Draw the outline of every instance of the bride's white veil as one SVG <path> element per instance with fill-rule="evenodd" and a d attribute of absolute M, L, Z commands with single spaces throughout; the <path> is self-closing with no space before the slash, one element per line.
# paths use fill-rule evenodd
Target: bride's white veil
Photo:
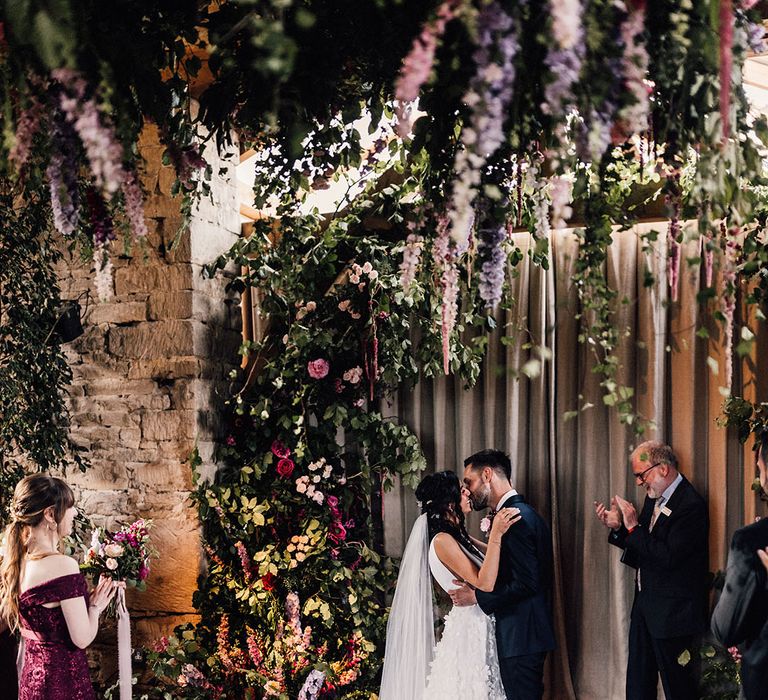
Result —
<path fill-rule="evenodd" d="M 417 519 L 413 527 L 403 556 L 387 627 L 386 644 L 382 681 L 379 696 L 380 700 L 421 700 L 424 692 L 434 649 L 434 618 L 431 581 L 428 561 L 429 543 L 427 517 L 425 513 Z"/>

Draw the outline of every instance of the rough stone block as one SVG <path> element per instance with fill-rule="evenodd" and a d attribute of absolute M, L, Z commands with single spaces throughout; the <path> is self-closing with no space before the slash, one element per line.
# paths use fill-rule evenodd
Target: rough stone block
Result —
<path fill-rule="evenodd" d="M 125 463 L 114 460 L 93 462 L 90 469 L 85 472 L 73 472 L 69 475 L 68 479 L 71 484 L 89 492 L 96 490 L 112 491 L 121 490 L 127 490 L 131 485 L 130 475 Z"/>
<path fill-rule="evenodd" d="M 168 491 L 191 490 L 193 486 L 191 471 L 188 465 L 177 460 L 165 459 L 160 459 L 146 464 L 136 465 L 136 477 L 142 484 L 158 493 Z"/>
<path fill-rule="evenodd" d="M 168 380 L 173 379 L 196 378 L 201 374 L 200 360 L 191 356 L 156 360 L 140 360 L 133 362 L 128 372 L 128 378 L 151 378 L 155 380 Z"/>
<path fill-rule="evenodd" d="M 159 290 L 176 291 L 192 288 L 192 271 L 188 265 L 156 265 L 138 263 L 115 271 L 115 284 L 116 294 L 120 296 L 136 292 L 150 292 Z"/>
<path fill-rule="evenodd" d="M 138 449 L 141 443 L 141 429 L 137 427 L 135 428 L 121 428 L 119 431 L 119 444 L 130 449 Z"/>
<path fill-rule="evenodd" d="M 152 380 L 141 380 L 127 381 L 123 379 L 108 378 L 96 380 L 89 382 L 87 386 L 87 394 L 91 396 L 109 396 L 114 397 L 123 396 L 134 397 L 138 395 L 154 394 L 157 390 L 157 385 Z"/>
<path fill-rule="evenodd" d="M 154 292 L 150 294 L 148 305 L 148 315 L 150 320 L 171 319 L 188 319 L 192 317 L 193 313 L 193 293 L 190 289 L 189 291 L 171 292 Z"/>
<path fill-rule="evenodd" d="M 116 303 L 104 303 L 93 306 L 89 311 L 87 317 L 88 322 L 95 325 L 107 323 L 116 324 L 123 324 L 144 321 L 147 319 L 147 305 L 143 302 L 120 302 Z"/>
<path fill-rule="evenodd" d="M 194 411 L 168 410 L 170 411 L 147 411 L 142 415 L 141 426 L 141 433 L 144 441 L 154 441 L 175 440 L 194 437 L 196 429 Z"/>
<path fill-rule="evenodd" d="M 190 321 L 172 320 L 148 323 L 133 327 L 118 327 L 110 328 L 108 335 L 108 349 L 116 355 L 124 357 L 148 359 L 193 354 L 193 328 Z"/>
<path fill-rule="evenodd" d="M 81 493 L 80 501 L 78 505 L 86 515 L 111 515 L 115 513 L 129 513 L 128 506 L 129 499 L 126 491 L 111 491 L 107 490 L 85 491 Z"/>

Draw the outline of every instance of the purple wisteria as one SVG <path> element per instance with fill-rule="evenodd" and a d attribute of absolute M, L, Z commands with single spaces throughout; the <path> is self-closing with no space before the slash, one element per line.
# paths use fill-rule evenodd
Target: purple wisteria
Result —
<path fill-rule="evenodd" d="M 545 102 L 540 106 L 544 113 L 553 115 L 558 122 L 556 132 L 559 143 L 563 142 L 565 130 L 565 116 L 568 108 L 575 103 L 573 89 L 580 75 L 584 55 L 583 28 L 581 22 L 583 11 L 580 0 L 551 0 L 552 35 L 557 46 L 549 51 L 545 60 L 545 64 L 550 74 L 550 81 L 545 88 Z"/>
<path fill-rule="evenodd" d="M 456 0 L 448 0 L 439 7 L 436 17 L 424 25 L 421 32 L 414 40 L 411 50 L 405 58 L 395 88 L 396 106 L 395 110 L 397 122 L 395 128 L 396 133 L 402 138 L 406 138 L 411 131 L 411 116 L 413 104 L 418 97 L 421 88 L 428 79 L 432 69 L 436 49 L 440 38 L 444 32 L 446 24 L 453 18 L 456 4 Z"/>
<path fill-rule="evenodd" d="M 451 223 L 450 235 L 459 244 L 466 242 L 469 237 L 472 219 L 472 207 L 480 185 L 482 171 L 486 162 L 505 141 L 503 128 L 508 106 L 512 98 L 515 75 L 514 59 L 520 46 L 514 33 L 514 21 L 497 2 L 491 2 L 480 11 L 477 22 L 477 47 L 473 55 L 476 70 L 463 101 L 470 107 L 470 114 L 461 133 L 461 146 L 456 155 L 454 166 L 455 177 L 448 215 Z"/>
<path fill-rule="evenodd" d="M 49 184 L 54 225 L 59 232 L 66 236 L 71 235 L 77 228 L 79 217 L 79 203 L 77 169 L 78 171 L 76 137 L 66 123 L 61 120 L 54 122 L 52 137 L 52 151 L 48 167 L 46 172 Z"/>
<path fill-rule="evenodd" d="M 489 221 L 489 225 L 478 228 L 478 244 L 477 248 L 480 265 L 479 295 L 485 301 L 485 307 L 489 309 L 495 309 L 501 301 L 504 282 L 507 256 L 502 244 L 506 237 L 506 227 Z"/>
<path fill-rule="evenodd" d="M 102 118 L 95 100 L 91 97 L 86 97 L 87 83 L 77 72 L 70 69 L 57 69 L 51 74 L 63 86 L 60 94 L 59 105 L 67 120 L 73 127 L 79 136 L 85 150 L 96 184 L 109 197 L 115 194 L 120 188 L 125 178 L 125 170 L 123 166 L 123 148 L 110 124 L 106 123 Z"/>

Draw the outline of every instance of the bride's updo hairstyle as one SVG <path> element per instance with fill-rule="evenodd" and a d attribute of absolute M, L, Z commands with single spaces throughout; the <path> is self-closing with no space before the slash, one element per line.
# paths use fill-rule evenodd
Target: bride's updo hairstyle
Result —
<path fill-rule="evenodd" d="M 416 490 L 415 495 L 421 506 L 422 513 L 427 514 L 430 542 L 438 532 L 448 532 L 455 536 L 464 530 L 464 515 L 461 509 L 461 485 L 454 471 L 447 470 L 428 475 L 421 481 Z"/>

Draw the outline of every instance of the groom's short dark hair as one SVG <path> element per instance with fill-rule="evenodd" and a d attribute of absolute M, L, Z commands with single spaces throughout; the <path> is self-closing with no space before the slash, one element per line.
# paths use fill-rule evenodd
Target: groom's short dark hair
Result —
<path fill-rule="evenodd" d="M 481 470 L 487 466 L 504 475 L 508 481 L 511 481 L 511 462 L 508 456 L 502 451 L 493 449 L 485 449 L 475 453 L 464 460 L 464 467 L 471 465 L 474 470 Z"/>

